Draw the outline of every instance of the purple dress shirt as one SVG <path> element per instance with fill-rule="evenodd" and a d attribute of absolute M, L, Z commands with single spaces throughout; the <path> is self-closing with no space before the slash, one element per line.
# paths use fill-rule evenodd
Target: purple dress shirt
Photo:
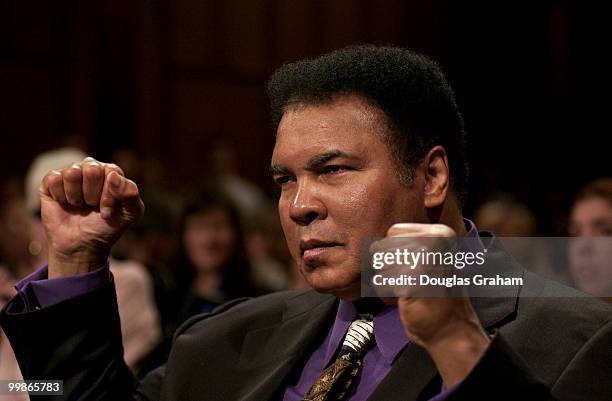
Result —
<path fill-rule="evenodd" d="M 390 370 L 396 358 L 409 341 L 397 312 L 397 307 L 387 306 L 373 319 L 374 327 L 375 345 L 364 355 L 362 368 L 355 379 L 355 384 L 348 398 L 352 401 L 365 401 Z M 352 302 L 341 300 L 339 305 L 334 323 L 325 340 L 310 357 L 305 365 L 300 378 L 296 384 L 287 388 L 284 395 L 283 401 L 301 401 L 312 385 L 329 363 L 335 359 L 337 350 L 357 312 Z"/>
<path fill-rule="evenodd" d="M 410 341 L 404 329 L 395 306 L 386 306 L 374 319 L 375 345 L 364 355 L 362 367 L 356 379 L 349 397 L 350 401 L 365 401 L 387 374 L 400 353 Z M 47 265 L 21 280 L 16 286 L 18 293 L 22 298 L 27 311 L 47 307 L 104 286 L 112 280 L 108 263 L 94 271 L 64 278 L 48 279 Z M 300 401 L 323 371 L 335 358 L 335 354 L 350 324 L 358 313 L 351 302 L 340 300 L 334 323 L 323 341 L 307 361 L 297 382 L 285 390 L 283 401 Z M 468 246 L 476 252 L 484 248 L 474 223 L 468 219 L 464 219 L 467 231 Z M 441 393 L 429 401 L 442 401 L 453 389 L 442 389 Z"/>
<path fill-rule="evenodd" d="M 15 287 L 23 300 L 26 311 L 31 311 L 50 306 L 96 289 L 100 288 L 112 280 L 112 275 L 110 271 L 109 264 L 107 264 L 94 271 L 80 274 L 73 276 L 52 279 L 48 279 L 48 266 L 45 266 L 35 271 L 18 282 Z"/>

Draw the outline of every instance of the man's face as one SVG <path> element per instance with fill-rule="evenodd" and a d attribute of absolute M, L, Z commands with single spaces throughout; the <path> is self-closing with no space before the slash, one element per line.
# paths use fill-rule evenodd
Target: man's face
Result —
<path fill-rule="evenodd" d="M 282 225 L 291 254 L 309 285 L 320 292 L 330 293 L 345 299 L 357 299 L 360 293 L 360 249 L 363 238 L 385 235 L 390 226 L 399 222 L 426 222 L 423 205 L 422 186 L 423 179 L 418 174 L 411 190 L 399 182 L 396 165 L 387 146 L 381 138 L 382 112 L 357 97 L 347 96 L 336 99 L 332 104 L 310 105 L 298 105 L 289 109 L 283 116 L 277 131 L 276 143 L 272 158 L 272 173 L 281 190 L 278 207 Z"/>

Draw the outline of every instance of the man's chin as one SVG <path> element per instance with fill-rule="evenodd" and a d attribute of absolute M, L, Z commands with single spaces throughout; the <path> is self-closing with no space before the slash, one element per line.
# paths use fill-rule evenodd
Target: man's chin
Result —
<path fill-rule="evenodd" d="M 360 298 L 361 294 L 360 288 L 360 284 L 359 280 L 356 282 L 351 282 L 347 284 L 346 282 L 340 282 L 336 283 L 332 282 L 322 282 L 314 280 L 310 280 L 307 278 L 306 280 L 312 288 L 318 292 L 326 294 L 330 294 L 342 299 L 349 300 L 354 300 Z"/>

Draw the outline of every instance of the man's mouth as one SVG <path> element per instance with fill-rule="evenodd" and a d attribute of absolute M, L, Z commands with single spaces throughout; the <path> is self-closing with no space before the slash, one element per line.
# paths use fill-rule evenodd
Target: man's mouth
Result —
<path fill-rule="evenodd" d="M 337 242 L 331 241 L 327 241 L 315 239 L 309 239 L 300 241 L 300 251 L 303 259 L 306 261 L 310 259 L 316 258 L 325 252 L 333 248 L 341 246 L 341 244 Z"/>

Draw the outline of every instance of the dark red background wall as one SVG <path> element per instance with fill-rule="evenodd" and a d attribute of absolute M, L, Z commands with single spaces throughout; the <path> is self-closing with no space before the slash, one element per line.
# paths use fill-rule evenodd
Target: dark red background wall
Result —
<path fill-rule="evenodd" d="M 105 159 L 116 147 L 131 147 L 144 157 L 156 159 L 176 177 L 168 185 L 177 188 L 196 182 L 205 167 L 204 148 L 211 139 L 221 135 L 237 144 L 243 173 L 273 193 L 266 171 L 274 139 L 268 125 L 264 86 L 267 76 L 280 64 L 351 44 L 370 43 L 404 46 L 432 56 L 441 62 L 455 88 L 470 131 L 470 158 L 472 166 L 472 194 L 468 210 L 487 195 L 499 190 L 509 191 L 538 211 L 545 223 L 560 214 L 575 188 L 590 179 L 610 173 L 609 120 L 609 62 L 605 62 L 610 28 L 603 20 L 605 13 L 591 6 L 567 1 L 462 2 L 449 0 L 410 1 L 202 0 L 87 0 L 2 0 L 0 4 L 0 179 L 21 175 L 36 153 L 60 144 L 67 135 L 77 135 L 89 143 L 95 155 Z"/>

